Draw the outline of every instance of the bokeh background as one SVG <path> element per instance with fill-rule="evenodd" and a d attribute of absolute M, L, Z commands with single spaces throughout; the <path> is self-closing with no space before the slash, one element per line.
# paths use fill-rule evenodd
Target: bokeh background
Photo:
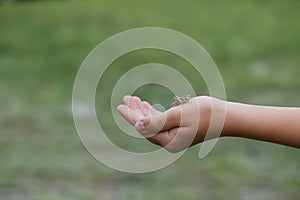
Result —
<path fill-rule="evenodd" d="M 73 123 L 71 108 L 71 98 L 74 79 L 82 61 L 97 44 L 112 35 L 131 28 L 147 26 L 155 26 L 169 28 L 185 33 L 203 45 L 215 61 L 224 79 L 228 100 L 248 103 L 281 106 L 300 106 L 300 56 L 300 1 L 294 0 L 282 1 L 278 0 L 268 1 L 253 0 L 239 1 L 178 0 L 144 1 L 137 0 L 123 1 L 51 1 L 16 1 L 2 0 L 0 6 L 0 177 L 0 200 L 50 199 L 91 200 L 174 199 L 240 199 L 244 200 L 261 199 L 300 199 L 300 170 L 299 150 L 279 145 L 237 138 L 222 138 L 209 156 L 202 160 L 198 159 L 199 146 L 194 147 L 185 153 L 183 157 L 167 168 L 147 174 L 125 174 L 108 168 L 96 161 L 85 149 L 79 139 Z M 110 107 L 110 98 L 113 86 L 123 73 L 137 65 L 150 62 L 156 62 L 166 64 L 178 70 L 190 80 L 198 95 L 207 95 L 207 89 L 201 78 L 196 76 L 191 66 L 181 59 L 165 52 L 150 50 L 142 50 L 122 56 L 111 65 L 100 80 L 96 98 L 99 120 L 111 139 L 122 148 L 135 151 L 145 151 L 157 148 L 144 140 L 133 139 L 122 133 L 113 120 Z M 134 93 L 153 103 L 159 103 L 167 107 L 172 101 L 172 92 L 157 85 L 145 85 Z"/>

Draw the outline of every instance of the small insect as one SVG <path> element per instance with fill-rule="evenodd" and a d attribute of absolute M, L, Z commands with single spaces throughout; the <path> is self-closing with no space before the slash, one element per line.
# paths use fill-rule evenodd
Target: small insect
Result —
<path fill-rule="evenodd" d="M 180 96 L 175 96 L 173 97 L 175 101 L 176 102 L 174 102 L 170 105 L 175 106 L 176 106 L 186 103 L 188 103 L 190 99 L 190 94 L 186 94 L 188 95 Z"/>

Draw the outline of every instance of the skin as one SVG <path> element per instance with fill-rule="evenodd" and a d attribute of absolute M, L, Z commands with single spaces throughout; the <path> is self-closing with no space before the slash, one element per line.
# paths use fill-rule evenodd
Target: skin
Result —
<path fill-rule="evenodd" d="M 117 109 L 124 118 L 135 127 L 138 132 L 151 142 L 161 146 L 170 152 L 176 153 L 191 146 L 219 136 L 218 134 L 212 134 L 218 129 L 214 129 L 214 126 L 210 127 L 213 106 L 212 101 L 218 102 L 224 107 L 216 108 L 217 116 L 220 112 L 220 118 L 224 117 L 224 124 L 221 129 L 221 133 L 220 137 L 230 136 L 231 137 L 239 137 L 252 139 L 275 143 L 297 148 L 300 148 L 300 108 L 273 107 L 269 106 L 259 106 L 223 101 L 212 97 L 202 96 L 193 98 L 187 103 L 177 106 L 172 107 L 164 112 L 156 111 L 147 101 L 141 101 L 137 96 L 125 96 L 123 99 L 123 104 L 118 106 Z M 209 137 L 205 137 L 209 129 Z"/>

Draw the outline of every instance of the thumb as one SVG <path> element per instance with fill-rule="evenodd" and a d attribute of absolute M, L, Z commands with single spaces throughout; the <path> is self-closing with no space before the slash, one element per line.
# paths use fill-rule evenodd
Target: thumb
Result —
<path fill-rule="evenodd" d="M 173 107 L 168 110 L 162 113 L 161 113 L 147 117 L 142 119 L 138 122 L 139 126 L 136 126 L 136 129 L 140 132 L 144 134 L 155 134 L 164 131 L 174 128 L 178 127 L 180 126 L 181 116 L 181 110 L 177 107 Z"/>

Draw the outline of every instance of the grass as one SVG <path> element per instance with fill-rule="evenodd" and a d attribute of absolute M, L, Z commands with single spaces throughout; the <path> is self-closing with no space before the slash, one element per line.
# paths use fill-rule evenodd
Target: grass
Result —
<path fill-rule="evenodd" d="M 220 140 L 213 152 L 206 159 L 198 160 L 197 155 L 198 147 L 194 147 L 172 165 L 160 171 L 137 175 L 120 173 L 103 166 L 91 157 L 80 142 L 73 124 L 71 109 L 71 99 L 73 82 L 80 65 L 87 54 L 100 42 L 112 35 L 131 28 L 145 26 L 158 26 L 178 30 L 192 37 L 205 47 L 217 64 L 224 80 L 228 99 L 250 103 L 286 106 L 299 106 L 300 99 L 299 64 L 300 38 L 299 9 L 300 3 L 296 1 L 228 1 L 224 2 L 202 1 L 130 1 L 31 1 L 0 6 L 0 105 L 1 109 L 0 122 L 1 133 L 0 140 L 0 199 L 168 199 L 296 199 L 300 196 L 299 189 L 300 184 L 298 150 L 277 145 L 254 141 L 228 138 Z M 116 60 L 105 73 L 99 84 L 97 91 L 97 110 L 103 114 L 99 118 L 105 129 L 111 132 L 110 139 L 127 150 L 145 151 L 156 147 L 145 142 L 124 136 L 115 125 L 112 117 L 109 103 L 113 85 L 121 75 L 133 66 L 153 61 L 169 65 L 177 69 L 191 80 L 198 95 L 207 94 L 207 90 L 201 78 L 194 75 L 193 71 L 187 63 L 171 54 L 150 49 L 131 53 Z M 170 102 L 170 92 L 157 86 L 145 86 L 137 90 L 137 94 L 153 103 L 160 103 L 166 107 Z M 156 90 L 154 94 L 147 91 Z"/>

